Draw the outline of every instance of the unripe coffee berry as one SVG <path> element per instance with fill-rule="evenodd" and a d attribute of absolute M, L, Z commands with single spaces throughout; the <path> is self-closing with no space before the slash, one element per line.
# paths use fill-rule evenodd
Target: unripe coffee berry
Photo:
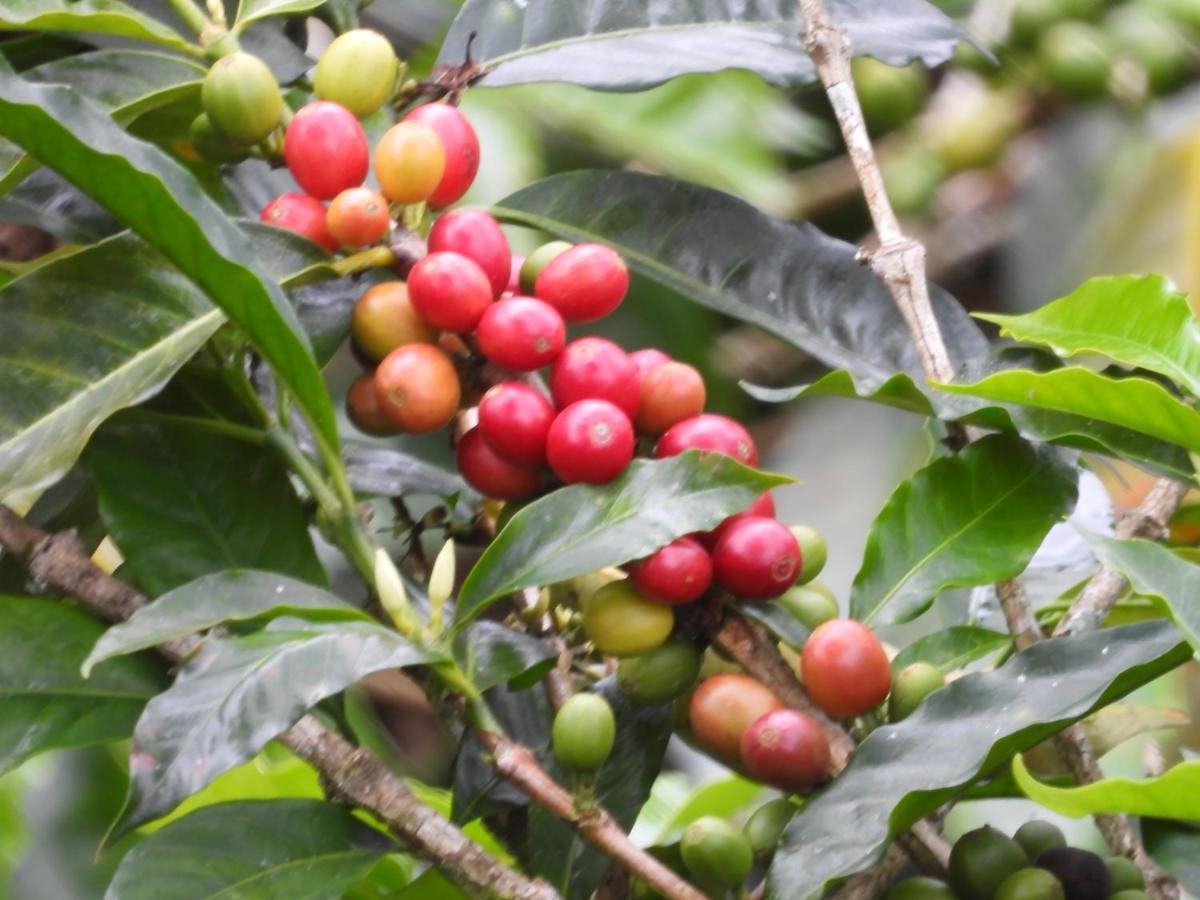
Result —
<path fill-rule="evenodd" d="M 519 282 L 521 290 L 529 294 L 534 294 L 537 278 L 545 267 L 554 259 L 573 246 L 570 242 L 563 241 L 553 241 L 542 245 L 527 256 L 522 265 L 519 274 Z"/>
<path fill-rule="evenodd" d="M 486 276 L 475 262 L 459 254 L 442 252 L 430 254 L 417 262 L 408 275 L 407 283 L 412 304 L 422 318 L 438 329 L 455 332 L 465 332 L 473 330 L 492 301 L 492 291 Z"/>
<path fill-rule="evenodd" d="M 777 709 L 764 715 L 751 724 L 742 739 L 740 750 L 742 761 L 750 775 L 757 780 L 787 792 L 805 792 L 827 777 L 831 762 L 830 744 L 820 725 L 813 718 L 791 709 Z"/>
<path fill-rule="evenodd" d="M 594 593 L 583 605 L 583 626 L 588 636 L 602 654 L 619 657 L 639 656 L 660 646 L 667 640 L 674 626 L 674 616 L 671 608 L 651 602 L 640 594 L 627 579 L 609 583 Z"/>
<path fill-rule="evenodd" d="M 743 828 L 743 833 L 750 845 L 758 861 L 764 862 L 771 857 L 782 838 L 786 828 L 798 811 L 798 807 L 786 798 L 776 798 L 760 806 L 749 818 Z"/>
<path fill-rule="evenodd" d="M 365 118 L 381 108 L 393 93 L 399 69 L 399 61 L 389 41 L 379 33 L 366 29 L 355 29 L 344 33 L 332 41 L 319 58 L 314 77 L 314 91 L 320 99 L 335 102 L 345 107 L 358 118 Z"/>
<path fill-rule="evenodd" d="M 394 349 L 383 360 L 374 374 L 380 409 L 397 428 L 410 433 L 424 433 L 440 429 L 449 423 L 457 412 L 461 396 L 460 382 L 453 364 L 443 351 L 429 344 L 411 344 Z"/>
<path fill-rule="evenodd" d="M 896 675 L 889 702 L 889 719 L 894 722 L 900 721 L 912 714 L 927 696 L 945 685 L 944 677 L 938 668 L 926 662 L 917 662 L 908 666 Z"/>
<path fill-rule="evenodd" d="M 608 702 L 596 693 L 581 693 L 570 696 L 556 714 L 552 728 L 552 747 L 560 763 L 567 769 L 579 771 L 593 771 L 601 767 L 611 754 L 615 742 L 616 728 L 615 716 Z"/>
<path fill-rule="evenodd" d="M 432 344 L 436 341 L 437 331 L 419 315 L 412 305 L 406 284 L 399 281 L 388 281 L 371 286 L 356 302 L 353 313 L 352 328 L 355 344 L 372 360 L 379 360 L 398 347 L 416 343 Z"/>
<path fill-rule="evenodd" d="M 814 630 L 802 649 L 801 660 L 804 685 L 814 703 L 828 714 L 836 718 L 846 719 L 861 715 L 875 708 L 886 698 L 891 686 L 890 664 L 882 645 L 869 628 L 859 622 L 848 619 L 835 619 L 821 625 Z"/>
<path fill-rule="evenodd" d="M 248 155 L 248 147 L 235 141 L 215 128 L 206 114 L 201 113 L 193 120 L 189 130 L 188 139 L 194 150 L 202 157 L 215 163 L 230 163 L 245 159 Z"/>
<path fill-rule="evenodd" d="M 533 371 L 551 363 L 561 354 L 565 343 L 565 323 L 555 309 L 535 298 L 517 296 L 497 301 L 486 309 L 477 326 L 476 337 L 480 351 L 490 362 L 515 371 Z"/>
<path fill-rule="evenodd" d="M 823 535 L 817 530 L 808 526 L 794 525 L 790 528 L 800 547 L 803 563 L 802 570 L 798 579 L 798 584 L 805 584 L 812 581 L 823 569 L 827 559 L 827 547 Z"/>
<path fill-rule="evenodd" d="M 319 200 L 305 194 L 295 193 L 287 193 L 273 199 L 264 209 L 261 215 L 261 221 L 296 232 L 330 252 L 337 251 L 337 244 L 330 235 L 326 226 L 326 208 Z"/>
<path fill-rule="evenodd" d="M 657 435 L 664 432 L 677 423 L 702 413 L 706 399 L 706 391 L 703 379 L 696 369 L 684 363 L 668 362 L 656 367 L 641 380 L 640 404 L 635 422 L 638 428 L 647 433 Z"/>
<path fill-rule="evenodd" d="M 507 287 L 511 271 L 512 257 L 508 241 L 496 220 L 484 211 L 476 209 L 456 209 L 440 216 L 434 223 L 428 235 L 428 252 L 454 252 L 471 259 L 483 270 L 489 281 L 494 297 L 498 299 Z"/>
<path fill-rule="evenodd" d="M 288 125 L 284 142 L 284 156 L 289 170 L 297 182 L 308 194 L 321 199 L 331 199 L 344 190 L 361 185 L 367 176 L 370 162 L 370 148 L 366 134 L 357 119 L 345 107 L 326 101 L 317 101 L 308 104 L 299 110 Z"/>
<path fill-rule="evenodd" d="M 264 62 L 256 56 L 240 51 L 222 57 L 212 65 L 202 85 L 201 97 L 205 113 L 216 130 L 243 144 L 255 144 L 266 138 L 279 124 L 283 109 L 282 96 L 274 75 Z"/>
<path fill-rule="evenodd" d="M 650 556 L 631 566 L 631 579 L 641 592 L 650 598 L 673 606 L 689 603 L 701 597 L 712 582 L 712 564 L 709 554 L 701 544 L 693 539 L 684 536 L 663 547 Z"/>
<path fill-rule="evenodd" d="M 478 427 L 467 432 L 460 440 L 456 452 L 456 460 L 458 469 L 468 483 L 483 495 L 497 499 L 513 501 L 527 498 L 537 491 L 540 479 L 537 471 L 531 468 L 515 465 L 499 457 L 485 440 Z"/>
<path fill-rule="evenodd" d="M 694 644 L 687 640 L 672 639 L 658 647 L 635 657 L 622 659 L 617 670 L 618 682 L 624 694 L 640 704 L 664 703 L 684 694 L 694 684 L 700 670 L 701 656 Z"/>
<path fill-rule="evenodd" d="M 600 244 L 579 244 L 560 254 L 548 263 L 535 280 L 535 294 L 556 308 L 566 321 L 578 323 L 594 321 L 611 313 L 620 305 L 629 288 L 629 274 L 624 262 L 616 252 Z"/>
<path fill-rule="evenodd" d="M 347 414 L 353 424 L 361 431 L 367 434 L 377 436 L 385 436 L 397 433 L 397 429 L 383 413 L 379 405 L 373 372 L 359 376 L 351 385 L 347 393 L 346 404 Z"/>
<path fill-rule="evenodd" d="M 815 582 L 805 585 L 797 584 L 780 596 L 776 602 L 795 619 L 811 630 L 826 622 L 839 617 L 839 608 L 836 598 L 829 589 L 819 582 Z M 802 553 L 802 565 L 806 562 Z"/>
<path fill-rule="evenodd" d="M 631 419 L 636 415 L 640 401 L 640 388 L 635 367 L 625 352 L 613 342 L 599 337 L 584 337 L 569 343 L 555 362 L 550 378 L 551 391 L 556 405 L 561 409 L 583 399 L 601 399 L 616 405 Z"/>
<path fill-rule="evenodd" d="M 547 436 L 556 415 L 551 403 L 535 388 L 520 382 L 503 382 L 492 387 L 483 395 L 478 408 L 479 430 L 483 438 L 498 456 L 514 465 L 537 466 L 545 463 Z"/>
<path fill-rule="evenodd" d="M 758 465 L 758 453 L 754 442 L 743 426 L 728 417 L 714 414 L 702 414 L 679 422 L 662 435 L 656 447 L 655 453 L 658 458 L 673 456 L 692 448 L 725 454 L 744 464 L 752 467 Z"/>
<path fill-rule="evenodd" d="M 753 853 L 746 838 L 726 820 L 711 816 L 705 816 L 695 821 L 685 830 L 679 845 L 684 863 L 693 880 L 711 892 L 717 890 L 723 895 L 727 889 L 741 886 L 749 874 L 753 864 Z"/>
<path fill-rule="evenodd" d="M 326 221 L 330 236 L 341 246 L 347 248 L 357 248 L 378 242 L 388 234 L 391 225 L 387 200 L 379 192 L 365 187 L 357 187 L 342 191 L 332 201 L 327 212 Z"/>
<path fill-rule="evenodd" d="M 382 191 L 389 200 L 401 204 L 413 204 L 427 200 L 436 189 L 443 176 L 445 168 L 445 152 L 440 139 L 434 130 L 418 122 L 402 121 L 389 129 L 377 143 L 374 153 L 374 169 Z"/>
<path fill-rule="evenodd" d="M 419 106 L 406 115 L 404 121 L 416 122 L 427 126 L 437 134 L 443 145 L 445 162 L 442 178 L 428 199 L 429 205 L 435 209 L 450 205 L 462 197 L 474 181 L 480 165 L 480 145 L 475 130 L 466 117 L 458 108 L 445 103 L 431 103 Z"/>
<path fill-rule="evenodd" d="M 714 579 L 736 596 L 748 599 L 765 599 L 779 596 L 794 584 L 801 567 L 801 557 L 799 547 L 788 528 L 774 519 L 762 517 L 743 519 L 733 523 L 726 529 L 713 551 L 713 565 Z"/>
<path fill-rule="evenodd" d="M 628 417 L 615 405 L 603 400 L 581 400 L 569 406 L 557 415 L 547 435 L 547 460 L 554 473 L 565 483 L 584 482 L 594 484 L 606 484 L 623 471 L 632 459 L 634 448 L 634 432 Z"/>

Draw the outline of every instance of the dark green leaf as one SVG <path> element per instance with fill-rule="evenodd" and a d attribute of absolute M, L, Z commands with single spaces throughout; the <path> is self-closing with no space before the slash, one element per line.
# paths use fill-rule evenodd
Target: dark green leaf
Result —
<path fill-rule="evenodd" d="M 202 56 L 199 46 L 186 40 L 178 33 L 161 22 L 118 0 L 8 0 L 0 10 L 0 31 L 92 32 L 146 41 L 181 52 Z"/>
<path fill-rule="evenodd" d="M 574 485 L 555 491 L 518 512 L 479 559 L 459 593 L 456 618 L 460 625 L 481 613 L 496 598 L 526 587 L 549 584 L 645 556 L 682 535 L 712 528 L 729 515 L 745 508 L 760 494 L 790 479 L 746 468 L 725 455 L 690 452 L 665 460 L 635 460 L 616 480 L 604 486 Z"/>
<path fill-rule="evenodd" d="M 32 756 L 48 750 L 109 742 L 128 738 L 145 703 L 161 690 L 164 680 L 162 667 L 153 659 L 138 655 L 98 666 L 89 681 L 80 676 L 80 662 L 105 629 L 103 625 L 82 612 L 53 601 L 0 596 L 0 773 L 10 770 Z"/>
<path fill-rule="evenodd" d="M 893 672 L 897 672 L 916 662 L 925 662 L 937 666 L 944 674 L 963 668 L 975 661 L 996 653 L 1010 645 L 1012 640 L 1009 635 L 974 626 L 953 626 L 915 640 L 902 650 L 892 661 Z"/>
<path fill-rule="evenodd" d="M 778 639 L 794 648 L 801 648 L 811 633 L 809 629 L 779 604 L 758 602 L 739 602 L 738 608 L 742 615 L 761 624 Z"/>
<path fill-rule="evenodd" d="M 149 702 L 135 728 L 130 767 L 130 801 L 112 832 L 114 836 L 164 814 L 224 772 L 252 758 L 270 740 L 288 728 L 311 707 L 372 672 L 438 661 L 437 655 L 414 646 L 396 632 L 369 622 L 312 623 L 293 619 L 276 619 L 262 632 L 232 639 L 207 638 L 183 665 L 172 687 Z"/>
<path fill-rule="evenodd" d="M 369 620 L 367 614 L 330 593 L 302 582 L 270 572 L 243 570 L 221 572 L 199 578 L 164 594 L 124 622 L 111 626 L 98 641 L 82 665 L 85 678 L 94 665 L 112 657 L 127 654 L 211 628 L 224 622 L 240 622 L 289 615 L 312 621 Z"/>
<path fill-rule="evenodd" d="M 124 858 L 105 896 L 106 900 L 201 900 L 215 898 L 286 897 L 292 900 L 320 900 L 337 897 L 389 850 L 388 838 L 355 817 L 348 809 L 317 800 L 248 800 L 207 806 L 165 826 L 134 847 Z"/>
<path fill-rule="evenodd" d="M 1012 435 L 992 435 L 972 444 L 961 455 L 935 460 L 897 488 L 871 527 L 863 562 L 851 589 L 850 608 L 854 619 L 902 622 L 918 616 L 946 588 L 974 586 L 1015 576 L 1024 569 L 1051 527 L 1070 513 L 1076 498 L 1076 470 L 1051 451 L 1039 450 Z"/>
<path fill-rule="evenodd" d="M 499 623 L 485 620 L 474 622 L 456 636 L 454 643 L 454 655 L 460 667 L 478 690 L 485 691 L 502 684 L 509 684 L 516 689 L 530 686 L 540 680 L 554 665 L 557 654 L 550 646 L 538 638 L 512 630 Z"/>
<path fill-rule="evenodd" d="M 102 207 L 51 170 L 40 168 L 15 188 L 0 197 L 0 221 L 34 226 L 68 243 L 89 244 L 115 235 L 122 230 L 120 224 Z"/>
<path fill-rule="evenodd" d="M 495 69 L 482 83 L 493 86 L 542 81 L 565 81 L 600 89 L 633 90 L 648 87 L 689 72 L 710 72 L 728 68 L 750 69 L 773 83 L 794 85 L 812 82 L 817 74 L 804 46 L 800 0 L 651 4 L 603 0 L 581 7 L 556 0 L 469 0 L 453 23 L 437 62 L 456 66 L 468 57 Z M 897 66 L 918 58 L 933 66 L 949 58 L 963 32 L 945 14 L 921 0 L 829 0 L 831 17 L 847 31 L 855 53 L 875 56 Z"/>
<path fill-rule="evenodd" d="M 129 136 L 99 107 L 66 87 L 32 84 L 12 75 L 0 73 L 0 133 L 84 190 L 188 275 L 244 330 L 292 392 L 325 443 L 336 449 L 338 440 L 332 404 L 297 319 L 281 289 L 259 271 L 244 232 L 231 222 L 186 170 L 158 148 Z"/>
<path fill-rule="evenodd" d="M 459 476 L 404 452 L 350 443 L 345 446 L 345 457 L 348 477 L 356 491 L 388 497 L 422 494 L 440 497 L 463 495 L 473 496 L 473 492 Z"/>
<path fill-rule="evenodd" d="M 1147 850 L 1158 863 L 1177 877 L 1182 885 L 1193 895 L 1200 895 L 1200 829 L 1189 823 L 1144 818 L 1141 822 L 1142 835 Z"/>
<path fill-rule="evenodd" d="M 998 670 L 968 674 L 931 695 L 908 720 L 876 729 L 857 749 L 847 768 L 832 785 L 812 797 L 790 826 L 769 872 L 768 897 L 778 900 L 806 900 L 820 896 L 827 885 L 864 868 L 880 857 L 891 839 L 953 797 L 962 787 L 1078 720 L 1185 662 L 1192 656 L 1172 625 L 1159 622 L 1114 628 L 1081 636 L 1046 640 L 1019 654 Z"/>
<path fill-rule="evenodd" d="M 273 16 L 294 14 L 308 11 L 321 5 L 325 0 L 241 0 L 234 29 L 235 33 L 239 33 L 256 21 Z"/>
<path fill-rule="evenodd" d="M 284 466 L 270 448 L 184 426 L 127 423 L 117 420 L 98 431 L 83 456 L 85 467 L 98 492 L 102 516 L 136 581 L 154 597 L 207 574 L 235 568 L 258 568 L 284 573 L 318 585 L 327 581 L 309 536 L 307 519 Z"/>

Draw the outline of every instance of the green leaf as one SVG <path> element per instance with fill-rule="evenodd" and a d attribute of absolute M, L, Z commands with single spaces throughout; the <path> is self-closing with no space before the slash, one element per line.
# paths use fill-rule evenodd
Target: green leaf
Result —
<path fill-rule="evenodd" d="M 1200 819 L 1200 761 L 1182 761 L 1160 777 L 1138 780 L 1118 777 L 1108 778 L 1085 785 L 1068 788 L 1055 787 L 1038 781 L 1025 766 L 1019 755 L 1012 759 L 1012 768 L 1015 779 L 1025 795 L 1039 804 L 1055 812 L 1076 818 L 1096 814 L 1125 814 L 1163 818 Z"/>
<path fill-rule="evenodd" d="M 521 509 L 483 553 L 463 585 L 459 595 L 456 614 L 459 626 L 478 615 L 495 599 L 526 587 L 549 584 L 645 556 L 681 535 L 712 528 L 729 515 L 745 508 L 760 494 L 791 479 L 750 469 L 723 455 L 689 452 L 664 460 L 635 460 L 616 480 L 604 486 L 572 485 L 554 492 Z"/>
<path fill-rule="evenodd" d="M 535 637 L 512 630 L 497 622 L 483 620 L 472 623 L 454 639 L 454 657 L 467 677 L 481 693 L 501 684 L 509 684 L 515 689 L 531 686 L 541 679 L 555 664 L 558 654 L 545 642 Z"/>
<path fill-rule="evenodd" d="M 105 895 L 106 900 L 195 900 L 242 897 L 287 897 L 291 900 L 319 900 L 339 896 L 391 848 L 386 836 L 363 823 L 346 808 L 315 800 L 249 800 L 206 807 L 172 823 L 138 844 L 124 857 Z"/>
<path fill-rule="evenodd" d="M 565 81 L 598 89 L 633 90 L 649 87 L 682 74 L 736 68 L 752 70 L 773 83 L 791 85 L 815 81 L 815 69 L 804 47 L 800 0 L 662 4 L 645 4 L 606 0 L 589 3 L 585 12 L 555 0 L 469 0 L 453 23 L 438 57 L 439 64 L 458 65 L 470 58 L 494 70 L 482 82 L 492 87 L 542 81 Z M 897 66 L 918 58 L 933 66 L 949 58 L 963 33 L 953 21 L 930 4 L 914 0 L 836 0 L 829 4 L 832 18 L 848 32 L 855 53 L 871 55 Z"/>
<path fill-rule="evenodd" d="M 997 373 L 972 384 L 938 384 L 938 388 L 948 392 L 1086 417 L 1144 433 L 1195 452 L 1200 451 L 1200 414 L 1172 394 L 1158 382 L 1139 377 L 1112 378 L 1080 366 L 1071 366 L 1047 372 L 1012 370 Z"/>
<path fill-rule="evenodd" d="M 733 775 L 709 782 L 687 792 L 686 799 L 673 810 L 647 841 L 646 846 L 666 846 L 677 842 L 688 825 L 703 816 L 716 816 L 722 818 L 733 818 L 748 808 L 765 791 L 761 784 L 737 775 Z"/>
<path fill-rule="evenodd" d="M 145 703 L 161 690 L 165 678 L 156 660 L 138 655 L 98 666 L 91 681 L 82 679 L 79 666 L 89 648 L 103 632 L 104 626 L 81 611 L 53 601 L 0 596 L 0 773 L 8 771 L 34 755 L 48 750 L 104 743 L 128 738 Z"/>
<path fill-rule="evenodd" d="M 345 445 L 344 452 L 348 478 L 356 491 L 387 497 L 421 494 L 446 498 L 454 496 L 473 497 L 474 493 L 458 475 L 406 453 L 388 448 L 376 447 L 349 442 Z"/>
<path fill-rule="evenodd" d="M 794 649 L 802 648 L 812 631 L 778 603 L 768 603 L 749 601 L 736 603 L 738 611 L 744 616 L 760 624 L 778 639 Z"/>
<path fill-rule="evenodd" d="M 161 22 L 118 0 L 8 0 L 0 10 L 0 31 L 21 31 L 86 32 L 104 34 L 150 42 L 187 54 L 202 56 L 203 52 L 198 45 L 190 42 Z"/>
<path fill-rule="evenodd" d="M 1092 278 L 1071 294 L 1022 316 L 982 315 L 978 317 L 999 325 L 1003 334 L 1023 342 L 1047 345 L 1061 355 L 1100 354 L 1122 363 L 1156 372 L 1178 383 L 1194 395 L 1200 396 L 1200 328 L 1184 294 L 1172 289 L 1168 280 L 1159 275 Z"/>
<path fill-rule="evenodd" d="M 1075 637 L 1048 639 L 1018 654 L 998 670 L 968 674 L 934 693 L 906 721 L 877 728 L 860 744 L 848 766 L 831 785 L 813 796 L 789 827 L 769 873 L 768 897 L 778 900 L 806 900 L 819 896 L 827 886 L 874 863 L 893 838 L 955 796 L 960 789 L 1067 726 L 1187 661 L 1191 655 L 1170 623 L 1156 622 L 1110 629 Z"/>
<path fill-rule="evenodd" d="M 8 138 L 94 198 L 197 283 L 250 338 L 297 400 L 318 434 L 331 449 L 339 447 L 333 406 L 298 320 L 281 289 L 258 269 L 245 233 L 234 224 L 183 167 L 153 145 L 129 136 L 99 107 L 66 87 L 32 84 L 10 74 L 0 73 L 0 135 Z"/>
<path fill-rule="evenodd" d="M 325 0 L 241 0 L 233 30 L 235 34 L 239 34 L 255 22 L 269 17 L 294 14 L 308 11 L 322 5 Z"/>
<path fill-rule="evenodd" d="M 1182 885 L 1193 895 L 1200 895 L 1200 831 L 1189 823 L 1150 819 L 1143 819 L 1140 824 L 1144 845 L 1154 860 L 1177 877 Z"/>
<path fill-rule="evenodd" d="M 97 489 L 101 514 L 128 567 L 142 588 L 155 597 L 203 575 L 233 568 L 259 568 L 291 575 L 314 584 L 326 584 L 326 577 L 314 550 L 305 513 L 284 466 L 271 448 L 184 426 L 128 423 L 118 419 L 98 431 L 83 454 L 84 467 Z"/>
<path fill-rule="evenodd" d="M 367 614 L 332 594 L 308 584 L 271 572 L 242 570 L 221 572 L 201 577 L 166 593 L 134 613 L 128 620 L 110 627 L 99 640 L 83 662 L 82 673 L 87 678 L 92 667 L 107 659 L 130 653 L 205 630 L 225 622 L 243 622 L 289 615 L 311 621 L 370 620 Z"/>
<path fill-rule="evenodd" d="M 924 662 L 937 666 L 945 674 L 958 670 L 975 661 L 996 653 L 1010 645 L 1012 640 L 1009 635 L 974 626 L 953 626 L 915 640 L 897 654 L 891 663 L 894 674 L 916 662 Z"/>
<path fill-rule="evenodd" d="M 850 615 L 863 621 L 900 622 L 909 620 L 924 612 L 943 589 L 973 586 L 1015 576 L 1024 569 L 1051 527 L 1070 513 L 1076 498 L 1076 471 L 1051 451 L 1038 449 L 1011 435 L 992 435 L 972 444 L 961 454 L 936 460 L 899 486 L 872 525 L 862 564 L 851 589 Z"/>
<path fill-rule="evenodd" d="M 0 500 L 16 504 L 58 478 L 73 464 L 86 442 L 105 417 L 157 390 L 216 330 L 225 319 L 184 276 L 131 235 L 123 235 L 40 268 L 0 289 L 0 372 L 4 372 L 6 402 L 0 420 Z"/>
<path fill-rule="evenodd" d="M 312 623 L 284 618 L 273 620 L 263 632 L 231 639 L 207 638 L 183 665 L 173 685 L 148 703 L 135 729 L 130 764 L 130 795 L 121 817 L 110 832 L 110 839 L 164 814 L 224 772 L 252 758 L 267 742 L 289 728 L 311 707 L 374 671 L 441 661 L 441 656 L 413 645 L 396 632 L 369 622 Z"/>

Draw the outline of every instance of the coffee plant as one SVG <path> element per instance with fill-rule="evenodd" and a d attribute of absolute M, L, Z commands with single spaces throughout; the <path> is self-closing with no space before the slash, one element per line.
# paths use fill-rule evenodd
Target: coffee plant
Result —
<path fill-rule="evenodd" d="M 1130 738 L 1180 722 L 1178 714 L 1123 699 L 1191 661 L 1200 646 L 1200 563 L 1185 501 L 1200 457 L 1200 330 L 1187 299 L 1165 276 L 1103 276 L 1026 314 L 975 316 L 926 278 L 924 245 L 906 235 L 895 212 L 926 213 L 947 177 L 992 165 L 1013 136 L 1074 105 L 1109 102 L 1131 116 L 1193 81 L 1200 6 L 1189 0 L 984 0 L 963 28 L 964 3 L 909 0 L 665 3 L 466 0 L 438 47 L 406 48 L 361 23 L 355 0 L 0 0 L 0 222 L 37 236 L 37 249 L 0 262 L 0 773 L 50 751 L 103 746 L 121 757 L 71 790 L 128 789 L 95 854 L 111 898 L 843 898 L 1045 900 L 1173 898 L 1200 891 L 1200 762 L 1154 766 L 1143 779 L 1104 777 L 1097 759 Z M 556 81 L 631 99 L 678 77 L 749 69 L 840 130 L 875 233 L 861 248 L 707 186 L 631 170 L 577 169 L 534 182 L 484 209 L 462 201 L 495 159 L 486 133 L 459 106 L 465 93 Z M 696 305 L 771 335 L 823 365 L 821 377 L 796 386 L 741 384 L 762 405 L 822 396 L 880 403 L 926 419 L 932 450 L 873 519 L 849 596 L 840 600 L 818 580 L 829 549 L 817 528 L 779 519 L 774 499 L 792 479 L 763 469 L 747 403 L 712 402 L 718 378 L 704 359 L 667 354 L 668 334 L 607 327 L 620 309 Z M 1081 583 L 1035 598 L 1022 577 L 1054 527 L 1073 514 L 1085 470 L 1116 462 L 1158 478 L 1141 503 L 1104 532 L 1079 527 L 1091 568 Z M 948 841 L 943 822 L 956 803 L 1015 797 L 1067 816 L 1094 817 L 1106 848 L 1076 846 L 1040 813 L 1011 834 L 987 824 Z M 666 756 L 673 738 L 735 774 L 681 798 Z M 929 611 L 964 588 L 993 604 L 945 627 Z M 935 82 L 973 97 L 959 116 L 921 112 Z M 326 368 L 337 355 L 358 365 L 340 417 Z"/>

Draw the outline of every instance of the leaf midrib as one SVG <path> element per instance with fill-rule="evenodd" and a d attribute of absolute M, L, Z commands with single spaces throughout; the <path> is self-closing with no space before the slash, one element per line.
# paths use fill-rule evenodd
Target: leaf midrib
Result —
<path fill-rule="evenodd" d="M 273 877 L 285 870 L 343 858 L 364 857 L 364 861 L 380 854 L 364 848 L 359 848 L 315 855 L 297 860 L 291 860 L 278 864 L 267 870 L 258 872 L 251 876 L 232 883 L 211 894 L 206 894 L 203 900 L 215 900 L 222 897 L 237 896 L 234 892 L 250 884 Z"/>

